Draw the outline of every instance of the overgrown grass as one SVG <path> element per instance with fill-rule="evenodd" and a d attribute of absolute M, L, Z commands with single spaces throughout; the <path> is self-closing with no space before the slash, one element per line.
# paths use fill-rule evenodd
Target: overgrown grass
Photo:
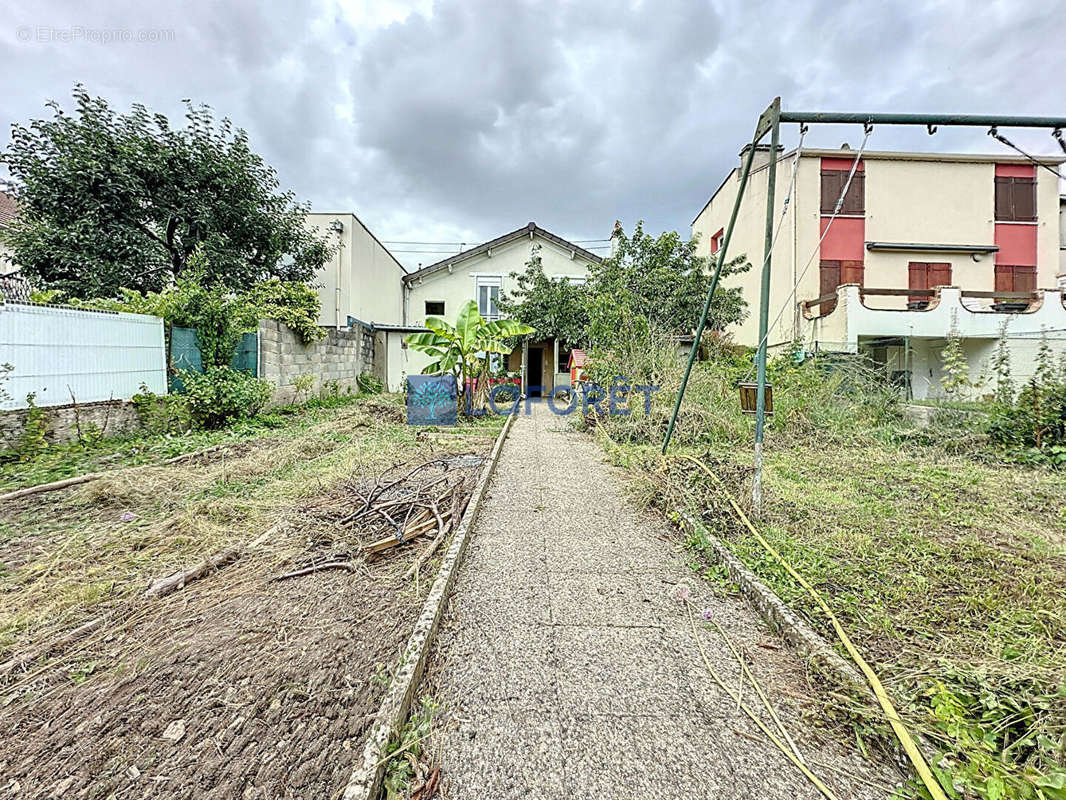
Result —
<path fill-rule="evenodd" d="M 253 418 L 219 430 L 193 430 L 179 434 L 163 434 L 149 435 L 139 432 L 101 438 L 93 441 L 52 444 L 43 447 L 29 460 L 12 459 L 0 460 L 0 489 L 10 489 L 40 484 L 90 472 L 154 463 L 216 444 L 250 440 L 266 436 L 288 437 L 331 417 L 334 409 L 346 407 L 358 402 L 362 395 L 339 395 L 317 397 L 300 404 L 270 409 Z M 383 395 L 379 402 L 396 402 Z"/>
<path fill-rule="evenodd" d="M 776 414 L 767 432 L 762 533 L 824 596 L 895 697 L 911 728 L 925 736 L 940 752 L 935 766 L 950 798 L 1066 798 L 1066 483 L 1058 472 L 1009 465 L 990 457 L 964 425 L 915 432 L 899 419 L 892 397 L 850 366 L 830 371 L 818 363 L 796 366 L 778 361 L 774 371 Z M 681 506 L 694 510 L 751 569 L 833 641 L 832 627 L 789 576 L 733 518 L 715 486 L 680 454 L 694 454 L 717 472 L 743 504 L 750 495 L 751 421 L 740 414 L 733 382 L 742 358 L 701 364 L 694 373 L 669 458 L 658 454 L 673 398 L 669 382 L 649 414 L 597 421 L 596 432 L 616 462 L 629 469 L 641 498 L 667 512 Z M 870 732 L 865 722 L 855 719 L 858 732 Z"/>
<path fill-rule="evenodd" d="M 70 490 L 12 501 L 0 513 L 0 661 L 104 612 L 124 613 L 151 580 L 189 566 L 222 549 L 251 541 L 282 519 L 286 530 L 266 545 L 266 556 L 276 559 L 304 551 L 326 528 L 314 516 L 315 503 L 340 484 L 369 481 L 386 469 L 444 453 L 487 451 L 504 418 L 467 421 L 436 437 L 424 429 L 406 426 L 398 397 L 378 396 L 335 405 L 278 411 L 278 419 L 291 422 L 281 436 L 255 441 L 253 428 L 245 439 L 251 446 L 237 446 L 201 461 L 117 472 Z M 357 550 L 360 542 L 354 540 L 347 545 Z"/>

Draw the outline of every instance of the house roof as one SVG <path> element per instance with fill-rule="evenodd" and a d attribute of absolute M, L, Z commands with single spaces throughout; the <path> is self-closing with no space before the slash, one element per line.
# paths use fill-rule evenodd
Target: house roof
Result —
<path fill-rule="evenodd" d="M 586 365 L 587 359 L 586 353 L 580 349 L 573 349 L 570 354 L 569 366 L 572 368 L 575 367 L 582 367 Z"/>
<path fill-rule="evenodd" d="M 18 205 L 15 197 L 0 189 L 0 227 L 8 227 L 10 222 L 14 220 L 18 213 Z"/>
<path fill-rule="evenodd" d="M 536 223 L 531 221 L 527 225 L 470 249 L 422 268 L 403 277 L 404 282 L 409 284 L 432 273 L 487 252 L 493 248 L 498 247 L 520 238 L 536 235 L 563 248 L 568 249 L 594 263 L 601 263 L 601 257 L 540 227 Z"/>

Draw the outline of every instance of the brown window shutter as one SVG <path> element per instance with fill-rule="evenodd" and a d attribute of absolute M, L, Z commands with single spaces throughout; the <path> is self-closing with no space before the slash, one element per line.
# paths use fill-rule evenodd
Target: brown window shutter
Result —
<path fill-rule="evenodd" d="M 821 260 L 820 265 L 820 297 L 835 293 L 841 282 L 841 262 L 837 260 Z M 819 313 L 824 315 L 833 311 L 836 306 L 836 299 L 822 303 Z"/>
<path fill-rule="evenodd" d="M 1017 266 L 1013 268 L 1014 278 L 1013 283 L 1015 292 L 1036 292 L 1036 268 L 1028 266 Z"/>
<path fill-rule="evenodd" d="M 1014 268 L 1006 265 L 996 265 L 994 269 L 994 291 L 1010 292 L 1014 291 Z"/>
<path fill-rule="evenodd" d="M 860 287 L 864 285 L 864 261 L 854 260 L 841 261 L 841 284 L 858 284 Z"/>
<path fill-rule="evenodd" d="M 842 213 L 852 215 L 864 215 L 865 173 L 857 171 L 852 178 L 842 209 Z M 842 177 L 841 190 L 847 181 L 847 172 L 840 173 Z"/>
<path fill-rule="evenodd" d="M 926 288 L 932 288 L 940 286 L 950 286 L 952 282 L 952 277 L 951 264 L 946 262 L 936 262 L 928 264 L 928 276 Z"/>
<path fill-rule="evenodd" d="M 1012 183 L 1013 219 L 1017 221 L 1036 221 L 1036 178 L 1026 178 L 1014 177 Z"/>
<path fill-rule="evenodd" d="M 995 219 L 1003 221 L 1013 221 L 1012 187 L 1012 178 L 1008 177 L 995 177 Z"/>
<path fill-rule="evenodd" d="M 823 214 L 832 214 L 842 186 L 841 179 L 842 172 L 835 170 L 821 170 L 821 197 L 820 212 Z"/>

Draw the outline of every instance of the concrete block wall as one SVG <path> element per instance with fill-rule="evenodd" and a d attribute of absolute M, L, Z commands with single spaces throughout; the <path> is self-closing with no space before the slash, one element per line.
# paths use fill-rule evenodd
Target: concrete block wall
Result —
<path fill-rule="evenodd" d="M 357 378 L 361 373 L 373 373 L 375 346 L 373 331 L 358 325 L 346 330 L 327 328 L 327 337 L 306 345 L 285 324 L 269 320 L 261 320 L 259 324 L 259 376 L 276 387 L 272 403 L 281 405 L 292 402 L 297 393 L 291 382 L 296 378 L 306 375 L 313 376 L 312 393 L 319 393 L 324 386 L 336 381 L 341 393 L 358 391 Z"/>
<path fill-rule="evenodd" d="M 137 430 L 142 426 L 136 407 L 130 402 L 116 400 L 109 401 L 42 407 L 47 428 L 45 436 L 47 441 L 57 443 L 75 441 L 78 437 L 78 425 L 80 424 L 83 435 L 88 435 L 94 424 L 105 436 L 112 436 Z M 0 450 L 17 446 L 22 436 L 29 412 L 28 408 L 0 412 Z"/>

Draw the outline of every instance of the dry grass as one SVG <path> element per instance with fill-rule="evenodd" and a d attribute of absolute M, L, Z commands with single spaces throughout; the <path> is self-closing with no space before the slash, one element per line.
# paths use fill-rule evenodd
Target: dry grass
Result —
<path fill-rule="evenodd" d="M 249 542 L 281 519 L 287 520 L 286 532 L 265 545 L 262 556 L 281 561 L 300 551 L 319 532 L 306 529 L 302 506 L 340 483 L 365 481 L 391 466 L 442 452 L 467 452 L 491 439 L 497 429 L 493 423 L 482 423 L 450 438 L 428 436 L 397 421 L 381 422 L 382 414 L 358 407 L 345 409 L 296 438 L 243 444 L 203 461 L 164 467 L 145 467 L 115 474 L 65 492 L 27 498 L 0 511 L 0 661 L 14 650 L 24 649 L 96 615 L 115 610 L 138 599 L 150 580 L 191 564 L 225 548 Z M 390 407 L 378 400 L 377 408 Z"/>

